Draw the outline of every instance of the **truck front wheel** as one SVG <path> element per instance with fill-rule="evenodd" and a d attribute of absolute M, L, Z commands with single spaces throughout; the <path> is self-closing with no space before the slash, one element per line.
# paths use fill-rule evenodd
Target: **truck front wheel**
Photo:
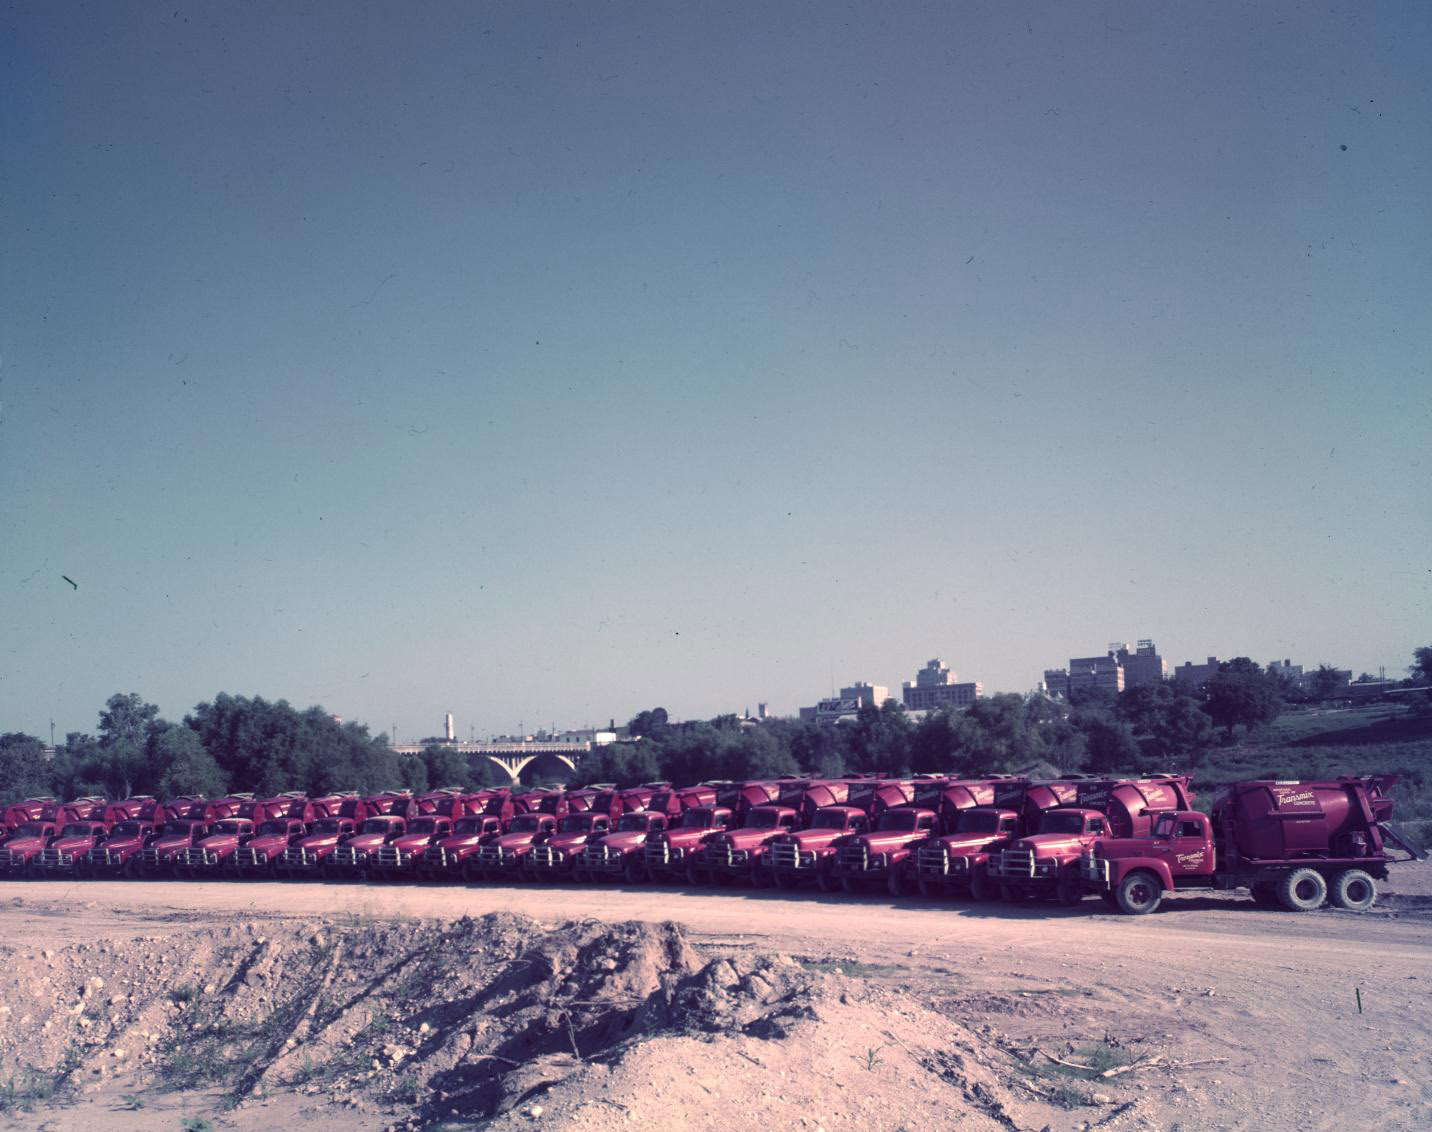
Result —
<path fill-rule="evenodd" d="M 1372 876 L 1363 870 L 1354 868 L 1341 871 L 1335 875 L 1330 886 L 1329 897 L 1334 906 L 1351 911 L 1365 911 L 1374 905 L 1376 897 L 1376 886 Z"/>
<path fill-rule="evenodd" d="M 1058 902 L 1065 906 L 1077 906 L 1082 903 L 1085 892 L 1082 880 L 1076 872 L 1066 871 L 1058 880 L 1056 894 Z"/>
<path fill-rule="evenodd" d="M 1114 892 L 1119 909 L 1126 914 L 1139 915 L 1151 913 L 1158 908 L 1162 898 L 1162 889 L 1158 878 L 1146 871 L 1136 871 L 1125 877 Z"/>
<path fill-rule="evenodd" d="M 1290 911 L 1312 911 L 1322 906 L 1328 896 L 1328 885 L 1323 875 L 1311 868 L 1292 869 L 1279 880 L 1277 892 L 1281 904 Z"/>

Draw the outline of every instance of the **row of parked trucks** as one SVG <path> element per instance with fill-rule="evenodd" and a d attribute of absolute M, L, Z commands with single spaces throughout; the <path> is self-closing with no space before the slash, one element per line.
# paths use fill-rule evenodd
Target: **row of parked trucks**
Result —
<path fill-rule="evenodd" d="M 1247 889 L 1258 902 L 1302 911 L 1328 904 L 1353 911 L 1369 908 L 1390 864 L 1427 855 L 1390 824 L 1392 776 L 1345 777 L 1315 782 L 1251 781 L 1218 788 L 1209 814 L 1196 810 L 1188 776 L 1156 775 L 1142 778 L 964 779 L 861 776 L 705 783 L 680 789 L 661 782 L 620 790 L 613 786 L 352 795 L 152 799 L 31 799 L 0 809 L 0 875 L 51 876 L 348 878 L 375 881 L 664 881 L 690 884 L 733 883 L 856 891 L 884 885 L 891 893 L 1015 900 L 1040 897 L 1076 905 L 1092 892 L 1126 914 L 1151 913 L 1167 893 L 1191 889 Z"/>

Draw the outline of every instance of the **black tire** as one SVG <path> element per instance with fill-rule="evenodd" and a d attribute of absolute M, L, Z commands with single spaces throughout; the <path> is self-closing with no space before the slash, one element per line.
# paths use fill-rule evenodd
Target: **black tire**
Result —
<path fill-rule="evenodd" d="M 942 898 L 945 894 L 945 886 L 939 882 L 922 878 L 917 881 L 918 890 L 921 897 L 928 900 Z"/>
<path fill-rule="evenodd" d="M 1000 896 L 1000 891 L 991 880 L 984 869 L 976 869 L 971 872 L 969 883 L 970 896 L 973 900 L 983 902 L 993 900 Z"/>
<path fill-rule="evenodd" d="M 855 894 L 859 892 L 858 882 L 850 877 L 840 877 L 840 884 L 841 890 L 848 894 Z"/>
<path fill-rule="evenodd" d="M 1083 901 L 1085 893 L 1083 882 L 1076 872 L 1069 870 L 1060 875 L 1056 888 L 1056 898 L 1061 905 L 1072 907 L 1080 905 Z"/>
<path fill-rule="evenodd" d="M 1025 900 L 1030 894 L 1024 889 L 1015 885 L 1001 881 L 999 888 L 1000 900 L 1007 902 L 1015 903 Z"/>
<path fill-rule="evenodd" d="M 758 865 L 749 872 L 749 879 L 750 885 L 754 888 L 765 888 L 770 886 L 772 882 L 769 872 L 764 868 Z"/>
<path fill-rule="evenodd" d="M 647 883 L 648 875 L 644 863 L 634 852 L 623 865 L 623 877 L 627 884 L 631 885 Z"/>
<path fill-rule="evenodd" d="M 909 894 L 909 887 L 902 871 L 892 868 L 887 875 L 887 890 L 892 897 L 903 898 Z"/>
<path fill-rule="evenodd" d="M 122 868 L 122 874 L 125 879 L 137 879 L 141 876 L 140 863 L 136 858 L 130 857 L 124 864 Z"/>
<path fill-rule="evenodd" d="M 1272 881 L 1254 881 L 1250 887 L 1250 893 L 1255 903 L 1263 907 L 1279 907 L 1280 903 L 1276 886 Z"/>
<path fill-rule="evenodd" d="M 1336 907 L 1347 910 L 1361 912 L 1371 908 L 1375 902 L 1377 893 L 1376 884 L 1371 875 L 1361 869 L 1352 868 L 1341 871 L 1334 876 L 1329 887 L 1329 900 Z"/>
<path fill-rule="evenodd" d="M 772 875 L 775 886 L 779 889 L 786 891 L 792 890 L 798 887 L 799 881 L 796 877 L 777 871 L 773 871 Z"/>
<path fill-rule="evenodd" d="M 841 882 L 828 870 L 823 870 L 818 874 L 817 881 L 822 892 L 827 893 L 834 893 L 840 891 L 842 887 Z"/>
<path fill-rule="evenodd" d="M 1127 875 L 1120 883 L 1114 893 L 1119 911 L 1129 915 L 1141 915 L 1151 913 L 1157 909 L 1162 899 L 1162 884 L 1156 875 L 1146 870 L 1138 870 Z"/>
<path fill-rule="evenodd" d="M 709 877 L 703 875 L 694 862 L 686 864 L 685 873 L 685 879 L 687 884 L 693 886 L 700 886 L 709 883 Z"/>
<path fill-rule="evenodd" d="M 1328 884 L 1322 874 L 1311 868 L 1297 868 L 1289 871 L 1280 878 L 1277 887 L 1278 898 L 1283 907 L 1290 911 L 1307 912 L 1320 908 L 1328 897 Z"/>

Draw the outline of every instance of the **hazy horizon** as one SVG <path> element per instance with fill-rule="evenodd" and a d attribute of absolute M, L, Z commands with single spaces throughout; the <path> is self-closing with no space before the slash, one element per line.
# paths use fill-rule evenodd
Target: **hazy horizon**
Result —
<path fill-rule="evenodd" d="M 407 739 L 436 734 L 451 710 L 461 736 L 618 722 L 659 703 L 680 719 L 769 706 L 784 715 L 858 679 L 898 689 L 932 656 L 989 691 L 1029 691 L 1048 667 L 1150 637 L 1169 664 L 1241 655 L 1404 675 L 1414 647 L 1432 642 L 1432 372 L 1432 10 L 1380 3 L 1323 13 L 1292 5 L 725 4 L 11 6 L 0 18 L 4 268 L 0 273 L 1 730 L 90 732 L 108 695 L 135 690 L 173 720 L 222 691 L 313 705 Z"/>

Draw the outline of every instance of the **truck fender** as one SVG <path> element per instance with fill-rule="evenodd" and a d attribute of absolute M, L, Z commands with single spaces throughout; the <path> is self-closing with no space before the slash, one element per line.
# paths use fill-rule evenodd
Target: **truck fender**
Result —
<path fill-rule="evenodd" d="M 1118 867 L 1110 879 L 1112 889 L 1117 889 L 1119 883 L 1130 873 L 1139 870 L 1150 872 L 1157 877 L 1164 891 L 1172 891 L 1174 887 L 1170 869 L 1166 861 L 1152 858 L 1131 858 L 1118 861 Z"/>

